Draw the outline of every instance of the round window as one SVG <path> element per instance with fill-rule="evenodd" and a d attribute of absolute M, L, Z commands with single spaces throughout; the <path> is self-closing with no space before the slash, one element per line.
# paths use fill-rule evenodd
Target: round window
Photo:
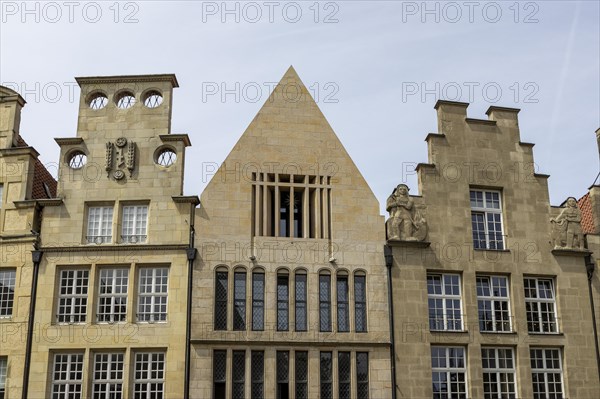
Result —
<path fill-rule="evenodd" d="M 86 163 L 87 161 L 87 157 L 83 152 L 79 151 L 76 151 L 70 154 L 68 164 L 70 168 L 75 169 L 79 169 L 83 167 Z"/>
<path fill-rule="evenodd" d="M 164 148 L 159 151 L 156 159 L 156 163 L 161 166 L 166 167 L 170 167 L 176 161 L 177 157 L 176 153 L 171 149 L 169 148 Z"/>
<path fill-rule="evenodd" d="M 131 108 L 135 103 L 136 102 L 135 97 L 132 93 L 128 91 L 124 91 L 119 94 L 116 99 L 116 103 L 118 108 L 120 109 L 124 109 Z"/>
<path fill-rule="evenodd" d="M 163 97 L 162 97 L 161 93 L 155 90 L 151 90 L 153 91 L 150 91 L 144 95 L 144 101 L 143 99 L 144 105 L 148 108 L 155 108 L 161 105 L 163 101 Z"/>
<path fill-rule="evenodd" d="M 88 105 L 92 110 L 98 110 L 103 108 L 106 107 L 107 103 L 108 103 L 108 99 L 106 95 L 100 92 L 97 92 L 92 94 L 89 98 Z"/>

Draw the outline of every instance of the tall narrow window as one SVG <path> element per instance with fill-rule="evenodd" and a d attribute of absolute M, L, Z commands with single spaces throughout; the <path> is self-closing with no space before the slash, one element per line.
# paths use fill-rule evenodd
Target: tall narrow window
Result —
<path fill-rule="evenodd" d="M 87 243 L 97 243 L 95 244 L 110 243 L 112 240 L 112 230 L 113 208 L 112 206 L 103 206 L 99 207 L 88 207 L 88 214 L 87 237 Z"/>
<path fill-rule="evenodd" d="M 350 352 L 338 352 L 338 383 L 339 399 L 351 399 L 351 369 Z"/>
<path fill-rule="evenodd" d="M 481 348 L 482 358 L 483 377 L 484 391 L 484 399 L 516 399 L 516 375 L 513 350 L 509 348 Z"/>
<path fill-rule="evenodd" d="M 264 351 L 251 351 L 251 399 L 264 399 Z"/>
<path fill-rule="evenodd" d="M 246 272 L 240 272 L 236 271 L 234 274 L 234 311 L 233 330 L 246 330 Z"/>
<path fill-rule="evenodd" d="M 524 279 L 525 300 L 528 330 L 531 333 L 558 333 L 556 314 L 555 297 L 553 279 L 529 278 Z"/>
<path fill-rule="evenodd" d="M 444 330 L 451 331 L 462 331 L 461 293 L 460 284 L 460 276 L 453 274 L 429 274 L 427 277 L 428 301 L 429 309 L 429 321 L 430 329 L 434 331 Z"/>
<path fill-rule="evenodd" d="M 355 310 L 355 326 L 356 332 L 367 332 L 367 320 L 366 297 L 366 276 L 362 275 L 354 275 L 354 288 Z"/>
<path fill-rule="evenodd" d="M 58 305 L 57 320 L 60 323 L 83 323 L 86 321 L 87 309 L 88 282 L 89 280 L 89 270 L 62 270 L 60 274 L 60 281 Z"/>
<path fill-rule="evenodd" d="M 169 269 L 165 267 L 145 267 L 140 269 L 138 293 L 138 306 L 137 321 L 147 321 L 151 322 L 156 321 L 163 322 L 167 320 L 168 279 L 168 275 Z"/>
<path fill-rule="evenodd" d="M 507 332 L 511 331 L 511 327 L 508 284 L 508 278 L 500 276 L 481 276 L 476 279 L 480 331 L 501 332 Z"/>
<path fill-rule="evenodd" d="M 92 397 L 95 399 L 115 399 L 123 397 L 123 377 L 124 353 L 96 353 L 94 356 L 94 371 L 92 377 Z"/>
<path fill-rule="evenodd" d="M 134 398 L 149 398 L 162 399 L 164 396 L 165 370 L 165 352 L 155 352 L 153 353 L 135 353 L 135 368 L 133 386 L 133 390 Z"/>
<path fill-rule="evenodd" d="M 215 292 L 215 303 L 214 326 L 214 330 L 227 330 L 227 313 L 228 291 L 228 272 L 224 271 L 216 271 Z"/>
<path fill-rule="evenodd" d="M 276 399 L 289 399 L 289 351 L 276 351 L 276 379 L 277 383 L 276 392 Z"/>
<path fill-rule="evenodd" d="M 0 209 L 2 209 L 3 203 L 3 184 L 0 184 Z"/>
<path fill-rule="evenodd" d="M 563 389 L 563 377 L 561 353 L 560 349 L 552 348 L 530 348 L 531 365 L 533 388 L 534 398 L 539 399 L 562 399 L 564 394 Z"/>
<path fill-rule="evenodd" d="M 502 210 L 500 192 L 494 191 L 471 190 L 470 195 L 472 226 L 474 248 L 479 249 L 504 250 L 504 242 L 502 226 Z"/>
<path fill-rule="evenodd" d="M 466 398 L 466 376 L 465 349 L 460 347 L 431 347 L 433 398 Z"/>
<path fill-rule="evenodd" d="M 357 399 L 369 399 L 369 359 L 368 352 L 357 352 L 356 355 L 357 362 L 356 366 L 357 372 Z"/>
<path fill-rule="evenodd" d="M 82 399 L 83 367 L 83 353 L 72 353 L 70 354 L 54 354 L 54 363 L 52 377 L 52 399 L 61 399 L 65 398 L 74 399 Z"/>
<path fill-rule="evenodd" d="M 307 331 L 307 274 L 296 274 L 295 277 L 295 331 Z"/>
<path fill-rule="evenodd" d="M 226 387 L 227 353 L 225 350 L 215 350 L 213 353 L 213 399 L 226 399 Z"/>
<path fill-rule="evenodd" d="M 333 399 L 332 374 L 332 352 L 320 352 L 320 399 Z"/>
<path fill-rule="evenodd" d="M 245 362 L 246 354 L 244 350 L 238 351 L 234 350 L 232 354 L 233 367 L 232 368 L 232 399 L 245 399 L 245 394 L 244 390 L 245 382 Z"/>
<path fill-rule="evenodd" d="M 295 399 L 308 399 L 308 351 L 295 351 Z"/>
<path fill-rule="evenodd" d="M 344 276 L 338 275 L 337 278 L 336 290 L 337 294 L 337 326 L 338 332 L 349 332 L 349 306 L 348 283 L 348 276 Z"/>
<path fill-rule="evenodd" d="M 252 330 L 256 331 L 260 331 L 264 330 L 264 294 L 265 274 L 263 273 L 255 272 L 251 275 L 253 276 L 252 293 Z"/>
<path fill-rule="evenodd" d="M 287 331 L 289 323 L 289 278 L 287 274 L 278 274 L 277 277 L 277 331 Z"/>
<path fill-rule="evenodd" d="M 129 270 L 124 268 L 116 269 L 101 269 L 100 272 L 98 294 L 98 301 L 97 318 L 98 322 L 117 322 L 126 321 L 128 288 L 128 278 Z"/>
<path fill-rule="evenodd" d="M 146 242 L 147 236 L 147 229 L 148 205 L 132 205 L 123 207 L 122 234 L 121 240 L 126 243 L 142 243 Z"/>
<path fill-rule="evenodd" d="M 12 315 L 13 311 L 14 297 L 15 284 L 16 278 L 16 270 L 12 269 L 0 269 L 0 318 L 4 317 L 8 317 Z"/>
<path fill-rule="evenodd" d="M 326 332 L 331 331 L 331 276 L 327 274 L 320 274 L 319 277 L 319 314 L 320 332 Z"/>
<path fill-rule="evenodd" d="M 4 399 L 5 398 L 6 390 L 7 368 L 7 357 L 3 356 L 0 356 L 0 399 Z M 1 190 L 0 192 L 0 201 L 1 199 Z M 1 189 L 1 184 L 0 187 Z"/>

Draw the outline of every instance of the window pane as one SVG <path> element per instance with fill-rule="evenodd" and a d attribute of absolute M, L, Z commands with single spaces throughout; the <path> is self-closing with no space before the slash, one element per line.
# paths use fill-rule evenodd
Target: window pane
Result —
<path fill-rule="evenodd" d="M 233 351 L 232 356 L 233 360 L 232 375 L 232 399 L 245 399 L 244 391 L 245 379 L 245 351 Z"/>
<path fill-rule="evenodd" d="M 339 399 L 350 399 L 351 395 L 350 380 L 351 371 L 350 360 L 350 352 L 338 352 L 338 383 Z"/>
<path fill-rule="evenodd" d="M 308 352 L 304 351 L 295 351 L 295 387 L 296 399 L 308 399 L 308 388 L 307 384 L 308 380 Z"/>
<path fill-rule="evenodd" d="M 214 323 L 215 321 L 214 330 L 227 330 L 227 308 L 228 286 L 228 272 L 216 272 L 215 291 L 215 304 Z"/>
<path fill-rule="evenodd" d="M 368 363 L 368 352 L 357 352 L 356 355 L 357 362 L 356 366 L 357 372 L 357 399 L 369 399 L 369 383 L 368 372 L 369 368 Z"/>
<path fill-rule="evenodd" d="M 330 275 L 319 275 L 319 295 L 320 307 L 319 311 L 320 329 L 321 332 L 331 331 L 331 288 Z"/>
<path fill-rule="evenodd" d="M 264 352 L 260 351 L 251 351 L 251 399 L 263 399 L 264 395 Z"/>
<path fill-rule="evenodd" d="M 295 274 L 295 325 L 296 331 L 307 331 L 307 307 L 306 303 L 307 295 L 307 274 Z"/>
<path fill-rule="evenodd" d="M 256 331 L 260 331 L 264 329 L 264 289 L 265 275 L 262 273 L 253 273 L 252 302 L 252 329 Z"/>
<path fill-rule="evenodd" d="M 366 276 L 359 276 L 355 275 L 354 279 L 355 309 L 355 327 L 357 332 L 366 332 L 367 330 L 366 288 Z"/>
<path fill-rule="evenodd" d="M 289 280 L 287 275 L 278 275 L 277 278 L 277 331 L 288 331 L 289 311 L 289 286 L 288 284 Z"/>
<path fill-rule="evenodd" d="M 332 352 L 320 352 L 320 399 L 333 399 L 332 376 Z"/>
<path fill-rule="evenodd" d="M 233 330 L 246 330 L 246 272 L 234 272 L 234 311 Z"/>
<path fill-rule="evenodd" d="M 337 276 L 337 314 L 338 332 L 349 332 L 349 313 L 348 290 L 348 280 L 347 276 Z"/>

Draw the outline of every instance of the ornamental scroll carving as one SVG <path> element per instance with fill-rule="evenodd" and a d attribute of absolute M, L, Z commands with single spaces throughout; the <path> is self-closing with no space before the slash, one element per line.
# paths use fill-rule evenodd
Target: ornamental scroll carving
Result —
<path fill-rule="evenodd" d="M 386 227 L 388 240 L 411 241 L 424 241 L 427 235 L 427 223 L 421 211 L 416 208 L 413 201 L 408 194 L 409 190 L 408 186 L 404 184 L 400 184 L 395 188 L 393 192 L 388 198 L 386 204 L 386 210 L 389 212 L 390 216 L 386 223 Z"/>
<path fill-rule="evenodd" d="M 106 144 L 105 169 L 107 173 L 107 177 L 117 180 L 122 180 L 126 175 L 126 170 L 129 174 L 129 177 L 132 177 L 135 168 L 136 144 L 130 140 L 129 141 L 124 137 L 120 137 L 114 142 L 109 142 Z"/>
<path fill-rule="evenodd" d="M 582 216 L 576 200 L 574 197 L 569 197 L 566 202 L 566 203 L 558 217 L 550 219 L 552 226 L 552 243 L 555 249 L 563 249 L 584 250 L 584 239 L 581 226 L 581 222 Z"/>

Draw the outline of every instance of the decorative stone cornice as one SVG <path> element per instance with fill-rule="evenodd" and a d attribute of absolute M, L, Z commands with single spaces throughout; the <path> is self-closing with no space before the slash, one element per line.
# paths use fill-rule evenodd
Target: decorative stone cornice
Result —
<path fill-rule="evenodd" d="M 56 138 L 54 139 L 56 143 L 60 146 L 69 145 L 79 145 L 83 143 L 84 142 L 83 138 L 79 137 L 70 137 L 68 138 Z"/>
<path fill-rule="evenodd" d="M 169 134 L 165 135 L 160 135 L 159 138 L 164 142 L 170 142 L 183 141 L 183 142 L 186 147 L 191 146 L 191 142 L 188 135 L 186 134 Z"/>
<path fill-rule="evenodd" d="M 84 84 L 105 84 L 116 83 L 149 82 L 166 81 L 171 83 L 174 88 L 179 87 L 177 79 L 175 74 L 151 74 L 149 75 L 130 75 L 108 76 L 86 77 L 76 77 L 75 80 L 80 86 Z"/>
<path fill-rule="evenodd" d="M 465 122 L 467 123 L 484 125 L 489 126 L 496 126 L 497 122 L 493 120 L 489 120 L 470 118 L 465 118 Z"/>
<path fill-rule="evenodd" d="M 584 257 L 592 254 L 593 252 L 589 250 L 585 249 L 580 249 L 560 248 L 556 248 L 551 251 L 553 255 L 558 256 L 580 257 Z"/>
<path fill-rule="evenodd" d="M 49 198 L 47 199 L 37 199 L 23 200 L 13 201 L 16 208 L 25 208 L 37 206 L 43 207 L 48 206 L 57 206 L 62 205 L 64 199 L 60 198 Z"/>
<path fill-rule="evenodd" d="M 36 158 L 40 155 L 39 154 L 34 148 L 29 146 L 30 147 L 12 147 L 8 148 L 0 149 L 0 155 L 5 156 L 13 156 L 26 155 L 30 155 Z"/>
<path fill-rule="evenodd" d="M 442 105 L 458 106 L 466 108 L 471 104 L 464 102 L 451 101 L 445 100 L 438 100 L 434 106 L 434 110 L 435 108 L 436 110 Z"/>
<path fill-rule="evenodd" d="M 520 109 L 516 108 L 503 107 L 495 106 L 490 106 L 486 112 L 485 113 L 486 115 L 490 115 L 493 111 L 508 112 L 518 114 L 520 111 Z"/>
<path fill-rule="evenodd" d="M 196 205 L 200 204 L 200 200 L 198 196 L 172 196 L 173 201 L 176 203 L 190 203 Z"/>
<path fill-rule="evenodd" d="M 428 133 L 425 139 L 425 141 L 428 141 L 433 138 L 445 138 L 446 136 L 445 134 L 435 133 Z"/>

